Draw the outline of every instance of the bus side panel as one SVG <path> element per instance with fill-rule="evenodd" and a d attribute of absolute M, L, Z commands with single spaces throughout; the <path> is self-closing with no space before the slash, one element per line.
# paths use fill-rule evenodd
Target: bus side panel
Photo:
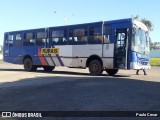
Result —
<path fill-rule="evenodd" d="M 85 57 L 87 57 L 87 54 L 83 54 L 86 53 L 87 45 L 64 45 L 66 46 L 62 45 L 58 45 L 56 46 L 55 47 L 55 48 L 59 48 L 59 54 L 60 59 L 59 60 L 56 55 L 52 55 L 53 58 L 56 65 L 57 66 L 62 66 L 60 62 L 60 60 L 61 58 L 61 60 L 64 65 L 64 66 L 71 67 L 85 67 L 85 62 L 86 60 L 84 62 L 84 59 L 86 59 Z M 82 59 L 83 58 L 83 61 Z"/>
<path fill-rule="evenodd" d="M 115 59 L 111 58 L 102 58 L 103 63 L 103 67 L 107 69 L 113 69 L 114 65 L 113 64 L 113 60 Z"/>
<path fill-rule="evenodd" d="M 3 49 L 3 61 L 7 62 L 12 63 L 12 59 L 9 55 L 9 50 L 8 46 L 5 46 L 4 44 Z"/>
<path fill-rule="evenodd" d="M 100 44 L 96 44 L 94 45 L 64 45 L 66 46 L 62 45 L 63 46 L 59 45 L 55 46 L 55 48 L 59 48 L 60 50 L 59 54 L 60 58 L 64 65 L 64 66 L 71 67 L 80 67 L 85 68 L 86 66 L 86 62 L 89 56 L 96 55 L 100 57 L 102 57 L 102 45 Z M 56 57 L 56 55 L 52 55 L 54 61 L 56 65 L 57 66 L 61 66 L 60 62 Z"/>
<path fill-rule="evenodd" d="M 92 55 L 96 55 L 100 57 L 102 57 L 102 44 L 95 44 L 91 45 L 92 44 L 88 45 L 88 50 L 87 57 L 91 56 Z"/>
<path fill-rule="evenodd" d="M 89 57 L 93 55 L 95 55 L 101 57 L 102 57 L 102 44 L 92 44 L 88 45 L 74 45 L 72 48 L 73 65 L 73 67 L 79 67 L 86 68 L 86 62 Z"/>
<path fill-rule="evenodd" d="M 72 45 L 55 45 L 55 48 L 59 48 L 59 54 L 57 55 L 55 54 L 51 55 L 56 66 L 68 66 L 68 67 L 72 66 Z"/>
<path fill-rule="evenodd" d="M 80 67 L 85 68 L 86 67 L 86 63 L 87 59 L 89 56 L 89 52 L 87 52 L 89 49 L 89 45 L 75 45 L 72 47 L 72 51 L 73 63 L 72 65 L 75 67 Z"/>
<path fill-rule="evenodd" d="M 113 62 L 114 58 L 113 60 L 114 56 L 114 44 L 104 44 L 103 47 L 103 59 L 102 57 L 103 62 L 103 66 L 104 68 L 113 69 L 114 65 L 113 66 L 114 60 Z"/>
<path fill-rule="evenodd" d="M 34 65 L 42 65 L 39 59 L 38 54 L 38 47 L 36 46 L 28 46 L 30 47 L 26 46 L 23 46 L 23 49 L 22 54 L 23 58 L 26 57 L 26 56 L 30 56 L 32 59 Z M 23 60 L 22 58 L 22 63 L 23 61 Z"/>
<path fill-rule="evenodd" d="M 22 64 L 23 62 L 22 51 L 22 47 L 18 47 L 12 46 L 14 47 L 10 47 L 10 51 L 9 52 L 10 56 L 12 59 L 12 63 L 17 64 Z"/>

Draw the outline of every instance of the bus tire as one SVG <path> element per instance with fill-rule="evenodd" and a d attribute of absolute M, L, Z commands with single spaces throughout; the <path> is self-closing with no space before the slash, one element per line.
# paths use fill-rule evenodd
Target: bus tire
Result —
<path fill-rule="evenodd" d="M 24 61 L 24 70 L 27 71 L 36 71 L 37 70 L 37 66 L 33 65 L 33 63 L 31 59 L 32 58 L 25 58 Z"/>
<path fill-rule="evenodd" d="M 102 74 L 103 70 L 103 69 L 102 65 L 100 61 L 96 59 L 92 60 L 91 60 L 89 64 L 89 71 L 91 75 L 98 76 Z"/>
<path fill-rule="evenodd" d="M 49 71 L 47 72 L 54 70 L 55 66 L 43 66 L 44 71 Z"/>
<path fill-rule="evenodd" d="M 112 76 L 116 74 L 119 70 L 120 69 L 106 69 L 106 73 L 107 72 L 109 76 Z"/>

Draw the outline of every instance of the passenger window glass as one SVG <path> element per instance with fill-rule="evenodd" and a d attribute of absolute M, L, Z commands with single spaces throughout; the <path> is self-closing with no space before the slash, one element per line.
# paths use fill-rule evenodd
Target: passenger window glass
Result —
<path fill-rule="evenodd" d="M 56 30 L 52 31 L 52 45 L 66 45 L 67 43 L 67 30 Z"/>
<path fill-rule="evenodd" d="M 125 44 L 126 34 L 124 33 L 117 33 L 117 44 L 118 50 L 124 50 L 125 48 Z"/>
<path fill-rule="evenodd" d="M 111 36 L 112 30 L 111 26 L 104 26 L 104 39 L 103 43 L 106 44 L 110 43 Z"/>
<path fill-rule="evenodd" d="M 87 29 L 74 29 L 73 33 L 74 39 L 75 44 L 86 44 L 87 42 Z"/>
<path fill-rule="evenodd" d="M 11 48 L 13 45 L 13 38 L 14 36 L 13 35 L 9 35 L 8 38 L 8 43 Z"/>
<path fill-rule="evenodd" d="M 103 39 L 102 34 L 102 27 L 90 27 L 89 30 L 89 34 L 88 43 L 91 44 L 102 44 Z"/>
<path fill-rule="evenodd" d="M 21 39 L 21 34 L 16 34 L 16 37 L 15 46 L 21 46 L 22 42 L 21 44 L 22 37 Z"/>
<path fill-rule="evenodd" d="M 4 40 L 5 38 L 5 46 L 8 46 L 8 35 L 5 35 Z"/>
<path fill-rule="evenodd" d="M 37 35 L 36 40 L 36 45 L 39 45 L 37 46 L 41 45 L 45 45 L 46 40 L 45 39 L 45 32 L 37 32 L 37 33 L 36 37 Z"/>
<path fill-rule="evenodd" d="M 35 45 L 36 41 L 35 42 L 35 37 L 34 33 L 26 33 L 24 39 L 25 37 L 24 44 L 26 46 L 31 46 Z"/>
<path fill-rule="evenodd" d="M 69 38 L 68 43 L 69 45 L 73 45 L 76 44 L 76 41 L 73 36 L 73 29 L 70 29 L 69 32 Z"/>

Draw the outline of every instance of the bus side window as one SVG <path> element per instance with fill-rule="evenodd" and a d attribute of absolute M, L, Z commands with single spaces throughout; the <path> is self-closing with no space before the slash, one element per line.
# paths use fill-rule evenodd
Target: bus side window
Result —
<path fill-rule="evenodd" d="M 67 36 L 66 32 L 68 31 L 64 30 L 55 30 L 53 31 L 52 32 L 52 45 L 66 45 L 67 43 L 67 37 L 66 34 Z"/>
<path fill-rule="evenodd" d="M 35 37 L 34 33 L 28 32 L 30 33 L 26 33 L 24 36 L 24 46 L 31 46 L 35 45 Z"/>
<path fill-rule="evenodd" d="M 22 40 L 21 42 L 22 38 L 21 34 L 16 34 L 15 46 L 21 46 L 22 44 Z"/>
<path fill-rule="evenodd" d="M 73 29 L 69 29 L 69 37 L 68 44 L 71 45 L 75 45 L 77 41 L 77 39 L 73 37 Z"/>
<path fill-rule="evenodd" d="M 74 38 L 75 42 L 76 40 L 76 44 L 86 44 L 87 42 L 87 29 L 76 29 L 72 32 L 74 32 L 74 36 L 73 34 Z"/>
<path fill-rule="evenodd" d="M 118 50 L 124 50 L 125 49 L 125 45 L 126 35 L 125 33 L 117 33 L 117 46 Z"/>
<path fill-rule="evenodd" d="M 102 44 L 103 39 L 102 34 L 102 27 L 98 26 L 99 27 L 91 27 L 89 28 L 89 32 L 88 43 L 91 44 Z"/>
<path fill-rule="evenodd" d="M 43 45 L 44 46 L 46 41 L 45 38 L 45 32 L 37 32 L 36 37 L 36 45 L 38 46 Z"/>
<path fill-rule="evenodd" d="M 4 38 L 5 42 L 5 46 L 8 46 L 8 35 L 5 35 Z"/>
<path fill-rule="evenodd" d="M 8 37 L 8 41 L 9 47 L 13 47 L 13 39 L 14 35 L 9 35 Z"/>
<path fill-rule="evenodd" d="M 112 32 L 112 30 L 111 26 L 104 26 L 104 39 L 103 43 L 106 44 L 110 43 L 111 36 Z"/>

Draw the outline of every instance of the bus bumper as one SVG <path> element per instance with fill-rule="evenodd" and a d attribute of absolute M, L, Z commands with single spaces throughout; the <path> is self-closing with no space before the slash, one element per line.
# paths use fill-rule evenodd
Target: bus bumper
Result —
<path fill-rule="evenodd" d="M 139 70 L 137 69 L 151 69 L 151 67 L 149 63 L 147 65 L 143 65 L 139 63 L 135 62 L 132 62 L 130 63 L 131 69 Z"/>

